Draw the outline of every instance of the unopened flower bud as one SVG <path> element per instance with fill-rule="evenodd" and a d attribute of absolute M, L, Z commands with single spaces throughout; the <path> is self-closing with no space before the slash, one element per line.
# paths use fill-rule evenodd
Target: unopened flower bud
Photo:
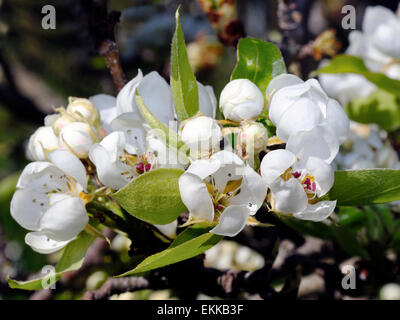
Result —
<path fill-rule="evenodd" d="M 47 157 L 50 152 L 56 150 L 59 146 L 58 139 L 54 133 L 51 126 L 44 126 L 37 129 L 34 134 L 30 138 L 28 144 L 27 151 L 27 155 L 31 160 L 42 161 L 47 160 Z"/>
<path fill-rule="evenodd" d="M 268 138 L 268 132 L 266 128 L 261 123 L 255 122 L 249 122 L 242 125 L 240 134 L 239 135 L 239 144 L 246 152 L 246 154 L 255 154 L 265 149 L 267 144 Z"/>
<path fill-rule="evenodd" d="M 83 117 L 85 119 L 91 124 L 96 126 L 100 124 L 100 117 L 99 112 L 88 99 L 82 98 L 78 98 L 70 97 L 69 100 L 69 104 L 67 108 L 67 112 L 71 114 L 79 117 Z"/>
<path fill-rule="evenodd" d="M 204 116 L 200 116 L 189 120 L 185 123 L 181 133 L 181 137 L 183 142 L 190 148 L 190 152 L 192 157 L 197 159 L 207 155 L 218 146 L 222 137 L 221 130 L 216 120 L 209 117 Z"/>
<path fill-rule="evenodd" d="M 220 107 L 226 119 L 237 121 L 241 121 L 254 119 L 262 112 L 264 105 L 264 96 L 258 87 L 252 82 L 246 79 L 237 79 L 228 83 L 221 92 L 220 99 Z"/>
<path fill-rule="evenodd" d="M 94 133 L 92 128 L 86 123 L 82 122 L 72 122 L 64 127 L 60 132 L 59 136 L 60 146 L 65 149 L 68 149 L 80 158 L 87 158 L 90 148 L 96 140 L 96 137 Z"/>
<path fill-rule="evenodd" d="M 51 122 L 52 130 L 53 128 L 54 133 L 58 136 L 63 128 L 74 121 L 74 119 L 69 115 L 65 113 L 65 110 L 63 114 L 57 114 L 49 118 L 48 122 Z"/>

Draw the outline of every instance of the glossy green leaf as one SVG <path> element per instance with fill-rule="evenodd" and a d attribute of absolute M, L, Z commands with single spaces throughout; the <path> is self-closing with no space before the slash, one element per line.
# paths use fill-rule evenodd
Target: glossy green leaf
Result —
<path fill-rule="evenodd" d="M 59 280 L 63 274 L 70 271 L 77 270 L 82 266 L 86 252 L 92 243 L 94 241 L 95 237 L 83 231 L 78 237 L 67 245 L 64 250 L 61 258 L 55 267 L 55 281 Z M 27 290 L 42 290 L 43 288 L 42 283 L 49 284 L 48 275 L 44 275 L 46 276 L 36 279 L 27 281 L 19 281 L 8 278 L 9 287 L 13 288 Z"/>
<path fill-rule="evenodd" d="M 132 181 L 126 186 L 115 193 L 112 196 L 127 212 L 139 219 L 154 224 L 166 224 L 173 221 L 183 212 L 187 210 L 181 199 L 178 182 L 183 170 L 160 168 L 141 175 Z"/>
<path fill-rule="evenodd" d="M 350 119 L 361 123 L 368 124 L 374 123 L 378 125 L 384 130 L 391 131 L 400 127 L 400 97 L 383 90 L 378 89 L 368 96 L 366 97 L 360 97 L 353 100 L 347 105 L 345 109 Z"/>
<path fill-rule="evenodd" d="M 194 225 L 180 234 L 170 246 L 170 247 L 163 251 L 148 257 L 132 270 L 125 273 L 119 276 L 120 277 L 139 274 L 163 267 L 194 257 L 203 253 L 218 243 L 223 237 L 209 232 L 211 228 L 197 225 Z"/>
<path fill-rule="evenodd" d="M 365 215 L 363 211 L 355 207 L 341 207 L 338 213 L 338 222 L 340 226 L 350 227 L 357 226 L 361 224 L 365 221 Z"/>
<path fill-rule="evenodd" d="M 361 58 L 360 58 L 344 54 L 343 55 L 339 55 L 334 58 L 326 65 L 317 71 L 316 70 L 316 74 L 323 73 L 330 73 L 334 74 L 341 73 L 352 73 L 359 74 L 363 76 L 378 87 L 389 92 L 396 95 L 400 95 L 400 81 L 392 79 L 388 77 L 381 73 L 370 72 L 366 66 Z"/>
<path fill-rule="evenodd" d="M 258 39 L 250 38 L 243 38 L 239 40 L 237 51 L 237 56 L 238 60 L 231 76 L 231 80 L 244 78 L 250 80 L 257 85 L 264 94 L 269 83 L 273 77 L 286 72 L 285 64 L 280 51 L 273 43 L 263 41 Z"/>
<path fill-rule="evenodd" d="M 181 121 L 193 116 L 199 111 L 199 100 L 197 83 L 189 62 L 186 49 L 184 37 L 179 18 L 179 8 L 176 12 L 176 27 L 172 42 L 171 59 L 171 75 L 170 82 L 173 100 L 178 118 Z"/>
<path fill-rule="evenodd" d="M 333 186 L 326 196 L 321 198 L 325 200 L 337 200 L 337 205 L 348 206 L 354 206 L 385 203 L 398 200 L 400 199 L 400 170 L 388 169 L 365 169 L 361 170 L 355 170 L 335 171 L 335 181 Z"/>

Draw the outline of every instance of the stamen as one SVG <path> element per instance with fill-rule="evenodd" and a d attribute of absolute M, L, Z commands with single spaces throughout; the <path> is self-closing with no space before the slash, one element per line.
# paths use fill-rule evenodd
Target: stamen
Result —
<path fill-rule="evenodd" d="M 142 173 L 144 172 L 145 167 L 143 163 L 141 162 L 139 163 L 138 163 L 136 167 L 136 171 L 141 174 Z"/>
<path fill-rule="evenodd" d="M 301 175 L 301 173 L 296 171 L 297 172 L 295 172 L 292 174 L 294 178 L 299 178 Z"/>

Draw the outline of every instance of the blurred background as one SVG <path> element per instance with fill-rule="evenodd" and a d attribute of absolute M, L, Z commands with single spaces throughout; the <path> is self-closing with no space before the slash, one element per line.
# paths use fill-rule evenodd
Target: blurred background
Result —
<path fill-rule="evenodd" d="M 112 82 L 103 57 L 98 54 L 88 20 L 90 16 L 90 1 L 70 0 L 0 0 L 0 299 L 28 299 L 32 293 L 9 289 L 5 279 L 7 275 L 19 279 L 27 279 L 45 265 L 56 261 L 56 256 L 37 255 L 24 242 L 25 230 L 15 223 L 9 213 L 9 205 L 19 173 L 28 162 L 25 156 L 25 145 L 29 137 L 38 126 L 42 125 L 45 114 L 52 112 L 52 108 L 66 105 L 68 96 L 87 97 L 100 93 L 114 94 Z M 240 36 L 250 36 L 277 43 L 281 47 L 290 71 L 306 78 L 319 64 L 322 57 L 330 57 L 346 49 L 349 30 L 341 28 L 342 7 L 349 3 L 356 8 L 358 29 L 360 27 L 365 7 L 371 5 L 383 5 L 393 10 L 397 9 L 398 1 L 350 1 L 334 0 L 324 1 L 300 0 L 294 1 L 303 18 L 297 21 L 295 30 L 278 24 L 278 0 L 249 0 L 225 1 L 229 4 L 222 18 L 207 10 L 207 1 L 185 0 L 119 0 L 110 2 L 110 9 L 121 12 L 120 21 L 116 28 L 116 41 L 119 46 L 121 63 L 128 80 L 135 76 L 139 68 L 145 73 L 156 70 L 168 80 L 170 45 L 175 25 L 174 16 L 176 8 L 181 4 L 181 21 L 188 48 L 189 59 L 199 81 L 213 86 L 217 97 L 229 78 L 236 61 L 235 44 Z M 237 242 L 225 241 L 207 254 L 207 263 L 215 268 L 255 270 L 264 264 L 263 256 Z M 54 298 L 60 299 L 79 297 L 83 289 L 98 287 L 107 276 L 103 272 L 90 270 L 87 277 L 70 290 L 60 290 Z M 291 228 L 290 239 L 283 244 L 277 265 L 284 263 L 284 259 L 305 243 L 304 237 Z M 317 298 L 323 282 L 317 272 L 311 272 L 311 280 L 302 283 L 300 298 Z M 45 30 L 41 28 L 42 6 L 52 4 L 56 9 L 56 30 Z M 104 264 L 114 261 L 116 254 L 124 255 L 122 262 L 129 257 L 122 248 L 129 247 L 125 240 L 116 238 Z M 118 298 L 153 299 L 174 297 L 170 292 L 141 292 Z M 303 250 L 321 248 L 323 240 L 314 237 Z M 380 289 L 385 283 L 398 281 L 397 275 L 386 281 L 380 282 L 371 295 L 377 297 Z M 326 30 L 332 30 L 324 34 L 328 43 L 321 41 L 319 48 L 314 41 Z M 394 163 L 398 163 L 397 153 L 393 151 Z M 292 33 L 291 42 L 286 40 L 288 32 Z M 307 44 L 312 45 L 311 53 L 307 51 Z M 364 292 L 359 297 L 370 296 Z"/>

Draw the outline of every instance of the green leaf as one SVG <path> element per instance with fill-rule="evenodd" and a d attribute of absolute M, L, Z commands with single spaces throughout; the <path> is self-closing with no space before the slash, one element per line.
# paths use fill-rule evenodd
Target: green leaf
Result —
<path fill-rule="evenodd" d="M 379 216 L 381 219 L 384 226 L 389 234 L 391 234 L 394 230 L 394 221 L 393 216 L 390 209 L 388 205 L 376 205 L 372 207 L 378 212 Z"/>
<path fill-rule="evenodd" d="M 82 266 L 86 252 L 92 243 L 94 241 L 95 237 L 83 231 L 78 237 L 67 245 L 64 250 L 61 258 L 55 267 L 55 281 L 59 280 L 63 274 L 70 271 L 77 270 Z M 48 275 L 44 275 L 46 276 L 40 278 L 28 281 L 19 281 L 8 278 L 9 287 L 13 288 L 27 290 L 43 290 L 42 280 L 45 284 L 49 284 Z"/>
<path fill-rule="evenodd" d="M 268 85 L 272 78 L 286 72 L 285 64 L 279 49 L 272 43 L 252 38 L 243 38 L 239 40 L 237 51 L 238 60 L 231 76 L 231 80 L 238 79 L 248 79 L 257 85 L 264 94 Z"/>
<path fill-rule="evenodd" d="M 366 97 L 360 97 L 355 99 L 348 103 L 345 109 L 350 119 L 358 122 L 367 124 L 374 123 L 378 125 L 383 129 L 387 131 L 392 131 L 400 127 L 400 97 L 383 90 L 378 89 Z"/>
<path fill-rule="evenodd" d="M 340 209 L 338 213 L 338 222 L 340 226 L 351 227 L 358 226 L 364 223 L 365 219 L 365 215 L 363 211 L 357 208 L 353 207 L 340 207 Z"/>
<path fill-rule="evenodd" d="M 184 37 L 179 18 L 179 7 L 176 13 L 176 27 L 172 42 L 171 59 L 171 75 L 170 82 L 173 100 L 176 112 L 179 120 L 182 121 L 195 115 L 199 110 L 199 100 L 197 83 L 193 72 L 189 63 L 185 44 Z"/>
<path fill-rule="evenodd" d="M 144 102 L 143 98 L 137 94 L 136 97 L 136 103 L 141 114 L 148 124 L 154 129 L 161 130 L 164 135 L 169 146 L 176 148 L 182 147 L 183 143 L 179 136 L 175 131 L 171 130 L 154 116 L 154 115 L 147 107 Z"/>
<path fill-rule="evenodd" d="M 194 225 L 181 233 L 170 246 L 170 247 L 163 251 L 148 257 L 132 270 L 125 273 L 119 276 L 120 277 L 131 275 L 135 275 L 170 265 L 196 256 L 201 254 L 218 243 L 223 237 L 209 232 L 211 228 L 198 225 Z"/>
<path fill-rule="evenodd" d="M 388 169 L 365 169 L 361 170 L 355 170 L 335 171 L 335 181 L 333 186 L 326 196 L 322 197 L 323 200 L 337 200 L 337 205 L 346 206 L 355 206 L 373 204 L 380 204 L 398 200 L 400 199 L 400 170 Z"/>
<path fill-rule="evenodd" d="M 359 256 L 365 259 L 370 258 L 367 252 L 359 241 L 354 233 L 349 229 L 345 227 L 332 226 L 331 229 L 336 241 L 341 245 L 341 247 L 351 255 L 355 256 Z"/>
<path fill-rule="evenodd" d="M 187 210 L 181 199 L 180 195 L 178 182 L 180 176 L 183 172 L 182 170 L 161 168 L 146 173 L 141 175 L 132 181 L 126 186 L 115 193 L 112 196 L 127 212 L 139 219 L 152 224 L 166 224 L 173 221 L 183 212 Z"/>
<path fill-rule="evenodd" d="M 136 102 L 139 110 L 143 117 L 150 126 L 154 129 L 160 130 L 162 133 L 159 138 L 162 141 L 165 136 L 165 143 L 171 152 L 175 152 L 177 154 L 177 158 L 184 164 L 189 162 L 186 152 L 189 150 L 183 142 L 177 132 L 167 127 L 153 115 L 153 114 L 146 106 L 142 97 L 137 94 L 136 97 Z"/>
<path fill-rule="evenodd" d="M 400 95 L 400 81 L 392 79 L 388 77 L 381 73 L 370 72 L 366 66 L 361 58 L 343 54 L 344 55 L 339 55 L 332 59 L 329 64 L 316 71 L 316 74 L 325 73 L 329 73 L 333 74 L 340 73 L 353 73 L 361 75 L 374 84 L 378 87 L 389 92 L 396 95 Z"/>

